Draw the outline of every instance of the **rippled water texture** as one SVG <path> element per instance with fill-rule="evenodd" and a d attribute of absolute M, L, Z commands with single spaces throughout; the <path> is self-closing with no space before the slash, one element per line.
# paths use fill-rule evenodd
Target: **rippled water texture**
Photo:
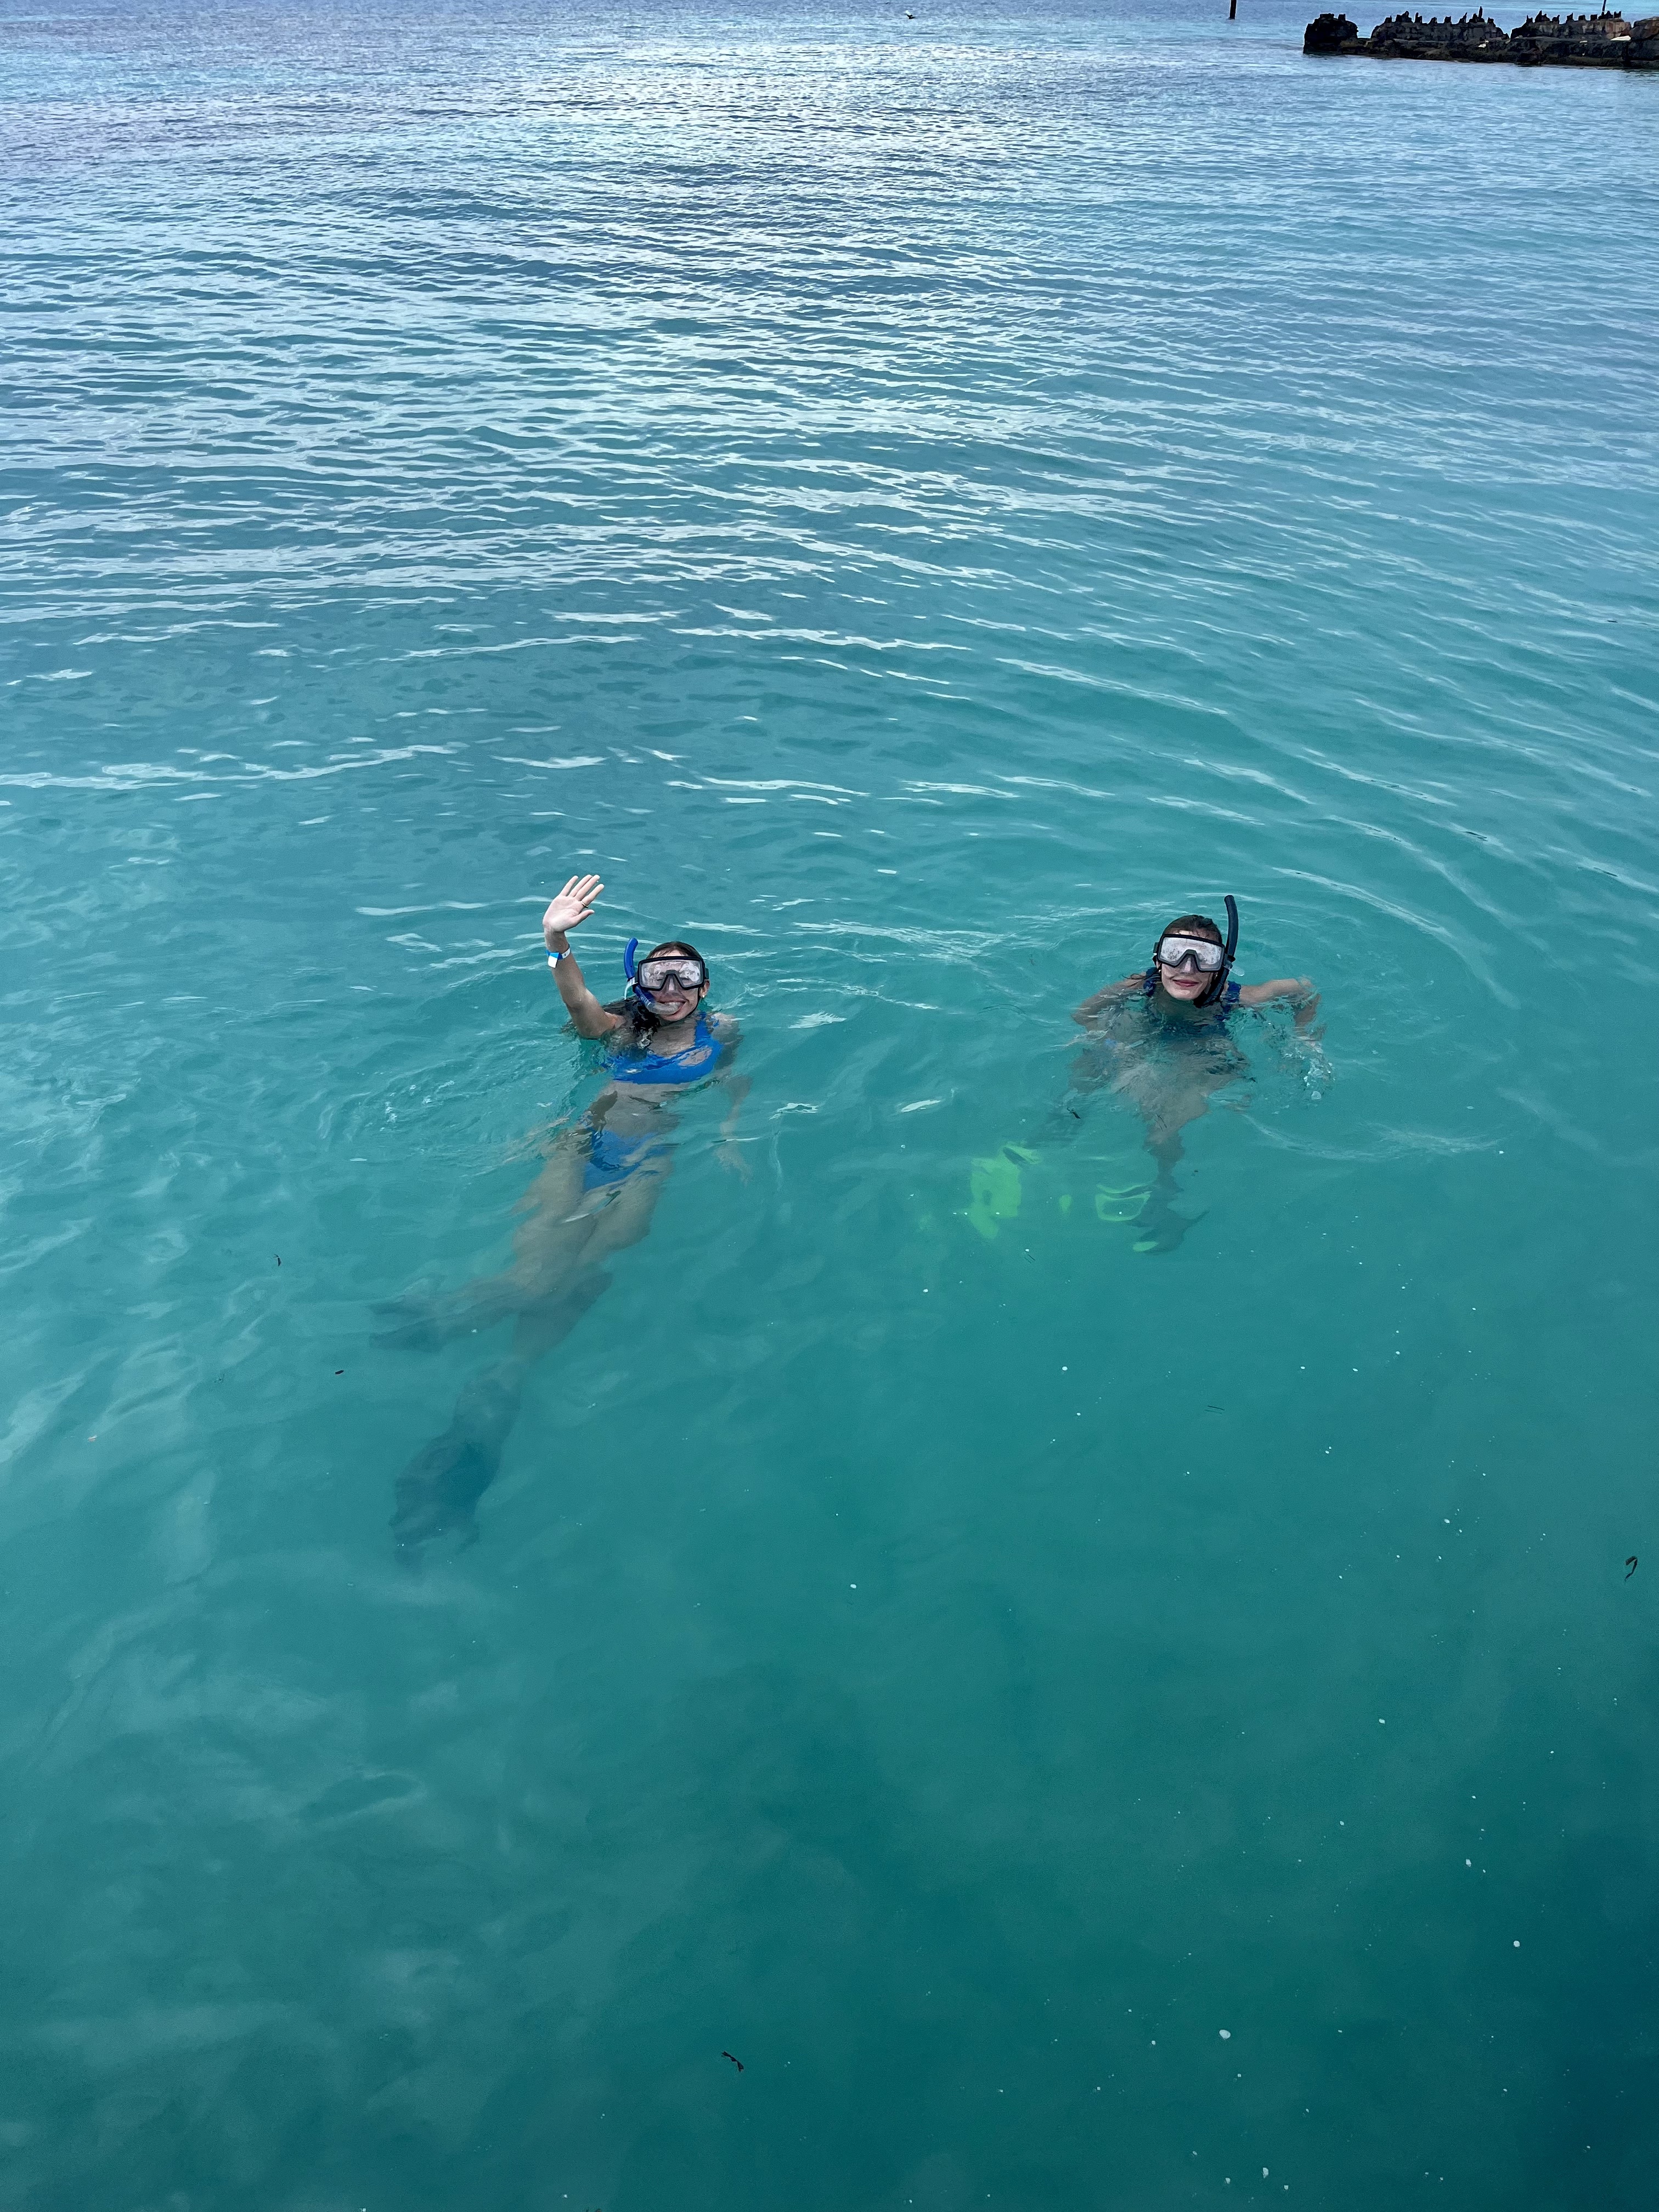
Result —
<path fill-rule="evenodd" d="M 0 18 L 4 238 L 5 1335 L 0 2203 L 20 2212 L 1068 2212 L 1278 2203 L 1340 2212 L 1621 2212 L 1651 2203 L 1656 2158 L 1654 1166 L 1659 78 L 1302 60 L 1300 9 L 879 9 L 459 6 L 27 9 Z M 552 1130 L 593 1092 L 537 945 L 541 902 L 578 866 L 609 886 L 582 949 L 609 989 L 627 937 L 689 933 L 744 1031 L 739 1146 L 719 1147 L 720 1096 L 687 1104 L 656 1216 L 559 1345 L 512 1370 L 504 1326 L 427 1347 L 377 1340 L 376 1304 L 500 1272 Z M 1323 1043 L 1271 1013 L 1235 1022 L 1243 1061 L 1187 1136 L 1164 1249 L 1140 1252 L 1141 1125 L 1129 1100 L 1074 1085 L 1073 1004 L 1144 962 L 1160 922 L 1239 898 L 1242 977 L 1313 976 Z M 390 1524 L 399 1472 L 483 1406 L 475 1523 L 397 1559 Z"/>

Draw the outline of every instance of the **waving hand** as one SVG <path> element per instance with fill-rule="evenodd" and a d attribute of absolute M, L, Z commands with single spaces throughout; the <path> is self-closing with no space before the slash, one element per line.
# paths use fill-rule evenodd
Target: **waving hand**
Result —
<path fill-rule="evenodd" d="M 544 937 L 551 948 L 556 936 L 560 936 L 587 920 L 605 885 L 596 875 L 573 876 L 545 909 L 543 924 Z"/>

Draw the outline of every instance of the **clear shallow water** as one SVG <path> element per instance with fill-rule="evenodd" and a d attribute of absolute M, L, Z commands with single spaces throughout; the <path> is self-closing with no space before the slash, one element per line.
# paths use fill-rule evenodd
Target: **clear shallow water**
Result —
<path fill-rule="evenodd" d="M 0 2197 L 33 2208 L 744 2207 L 1645 2205 L 1655 2146 L 1652 1468 L 1656 82 L 1560 73 L 1303 64 L 1299 12 L 1247 5 L 1245 24 L 1086 10 L 439 10 L 13 11 L 4 37 L 6 1103 L 5 1890 Z M 580 863 L 606 876 L 593 973 L 634 933 L 690 933 L 744 1026 L 746 1185 L 715 1158 L 716 1103 L 692 1104 L 655 1224 L 563 1347 L 535 1370 L 470 1550 L 395 1565 L 392 1486 L 504 1339 L 412 1354 L 373 1343 L 374 1301 L 500 1267 L 548 1127 L 592 1088 L 534 948 L 541 902 Z M 1036 1161 L 994 1242 L 967 1221 L 973 1164 L 1044 1127 L 1068 1080 L 1073 1002 L 1139 962 L 1162 919 L 1240 897 L 1245 978 L 1310 972 L 1323 990 L 1328 1073 L 1270 1022 L 1243 1030 L 1255 1074 L 1189 1133 L 1180 1248 L 1148 1257 L 1091 1206 L 1137 1138 L 1109 1099 Z"/>

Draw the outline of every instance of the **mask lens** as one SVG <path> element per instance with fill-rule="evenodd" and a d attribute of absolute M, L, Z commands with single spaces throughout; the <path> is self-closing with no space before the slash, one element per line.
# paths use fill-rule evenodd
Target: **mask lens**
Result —
<path fill-rule="evenodd" d="M 1196 969 L 1199 972 L 1213 973 L 1220 969 L 1224 957 L 1223 947 L 1211 940 L 1173 936 L 1161 940 L 1156 955 L 1160 963 L 1176 969 Z"/>
<path fill-rule="evenodd" d="M 699 963 L 694 961 L 665 959 L 648 960 L 641 963 L 638 970 L 640 982 L 647 991 L 659 991 L 675 981 L 685 991 L 696 991 L 706 979 Z"/>

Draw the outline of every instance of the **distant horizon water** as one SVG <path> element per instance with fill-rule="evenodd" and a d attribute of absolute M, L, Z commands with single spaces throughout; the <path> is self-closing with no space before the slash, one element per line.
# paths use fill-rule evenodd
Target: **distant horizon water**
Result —
<path fill-rule="evenodd" d="M 0 9 L 0 190 L 8 256 L 0 442 L 5 1283 L 0 2206 L 27 2212 L 1161 2212 L 1274 2203 L 1310 2212 L 1646 2212 L 1656 2162 L 1655 1366 L 1659 79 L 1303 60 L 1306 7 L 743 4 L 35 4 Z M 686 1098 L 666 1152 L 589 1145 L 599 1069 L 562 1022 L 538 918 L 568 875 L 605 878 L 578 951 L 608 997 L 630 937 L 698 945 L 751 1087 Z M 1233 894 L 1242 981 L 1310 977 L 1318 1020 L 1246 1011 L 1218 1037 L 1084 1039 L 1071 1010 Z M 658 1175 L 645 1231 L 550 1290 L 572 1206 L 625 1204 Z M 1146 1145 L 1197 1102 L 1164 1188 Z"/>

